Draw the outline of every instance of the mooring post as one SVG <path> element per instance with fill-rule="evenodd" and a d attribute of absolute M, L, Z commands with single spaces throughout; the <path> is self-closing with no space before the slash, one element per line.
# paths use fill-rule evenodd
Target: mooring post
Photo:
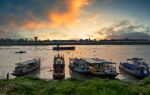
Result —
<path fill-rule="evenodd" d="M 7 81 L 9 78 L 9 71 L 7 74 Z"/>

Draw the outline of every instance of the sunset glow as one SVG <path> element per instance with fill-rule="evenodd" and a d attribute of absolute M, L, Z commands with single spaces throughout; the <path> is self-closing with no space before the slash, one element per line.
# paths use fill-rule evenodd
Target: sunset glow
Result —
<path fill-rule="evenodd" d="M 141 0 L 84 0 L 34 0 L 28 1 L 24 0 L 18 1 L 20 0 L 15 0 L 14 2 L 10 0 L 4 1 L 6 0 L 1 0 L 0 9 L 0 38 L 32 38 L 37 35 L 41 39 L 79 39 L 83 38 L 84 39 L 89 38 L 96 39 L 127 38 L 145 38 L 150 39 L 150 26 L 149 28 L 150 23 L 149 18 L 150 14 L 148 10 L 150 2 L 147 0 L 139 1 Z"/>

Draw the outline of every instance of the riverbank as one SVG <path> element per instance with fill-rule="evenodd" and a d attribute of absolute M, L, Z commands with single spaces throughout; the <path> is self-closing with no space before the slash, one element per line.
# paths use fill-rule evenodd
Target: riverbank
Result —
<path fill-rule="evenodd" d="M 0 95 L 150 95 L 150 78 L 146 78 L 137 82 L 138 81 L 126 82 L 118 80 L 100 79 L 98 79 L 98 78 L 85 81 L 77 80 L 73 79 L 61 80 L 63 81 L 50 80 L 48 81 L 36 78 L 30 77 L 20 77 L 13 80 L 0 80 Z"/>
<path fill-rule="evenodd" d="M 12 45 L 17 46 L 29 46 L 44 45 L 150 45 L 150 41 L 118 41 L 114 40 L 116 41 L 106 40 L 104 41 L 26 41 L 28 42 L 24 41 L 19 42 L 17 41 L 8 41 L 0 42 L 0 46 L 14 46 Z"/>

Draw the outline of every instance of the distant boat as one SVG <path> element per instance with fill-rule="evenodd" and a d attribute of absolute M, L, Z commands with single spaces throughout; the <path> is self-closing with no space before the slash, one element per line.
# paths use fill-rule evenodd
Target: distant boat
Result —
<path fill-rule="evenodd" d="M 87 67 L 87 63 L 81 58 L 70 58 L 69 61 L 69 67 L 73 70 L 80 73 L 87 73 L 88 71 Z"/>
<path fill-rule="evenodd" d="M 58 54 L 57 56 L 54 56 L 53 71 L 53 78 L 56 79 L 63 79 L 65 76 L 65 65 L 64 56 L 62 56 Z"/>
<path fill-rule="evenodd" d="M 145 63 L 142 58 L 134 58 L 130 59 L 127 59 L 127 62 L 124 62 L 120 63 L 119 67 L 120 69 L 121 70 L 130 74 L 136 77 L 143 78 L 147 76 L 149 76 L 150 72 L 149 69 L 148 64 Z"/>
<path fill-rule="evenodd" d="M 34 71 L 34 70 L 38 70 L 36 69 L 40 68 L 40 58 L 34 58 L 36 59 L 29 60 L 22 62 L 16 63 L 16 65 L 15 69 L 12 74 L 12 75 L 16 76 L 20 76 L 28 74 Z"/>
<path fill-rule="evenodd" d="M 53 50 L 75 50 L 75 47 L 73 46 L 64 46 L 66 47 L 58 45 L 55 47 L 53 47 Z"/>
<path fill-rule="evenodd" d="M 115 78 L 118 74 L 116 70 L 116 63 L 111 62 L 103 59 L 95 58 L 86 58 L 84 59 L 86 63 L 87 62 L 89 72 L 94 75 L 106 78 Z"/>
<path fill-rule="evenodd" d="M 14 53 L 26 53 L 26 51 L 17 51 Z"/>

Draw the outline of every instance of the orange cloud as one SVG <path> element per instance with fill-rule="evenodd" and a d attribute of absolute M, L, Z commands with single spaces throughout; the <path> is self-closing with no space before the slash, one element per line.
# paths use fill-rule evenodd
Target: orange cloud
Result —
<path fill-rule="evenodd" d="M 31 29 L 37 29 L 47 27 L 47 26 L 46 22 L 42 21 L 26 21 L 24 25 L 24 27 Z"/>
<path fill-rule="evenodd" d="M 65 2 L 67 5 L 67 10 L 66 10 L 63 12 L 59 12 L 59 10 L 55 10 L 48 13 L 49 20 L 51 21 L 50 26 L 51 28 L 55 28 L 61 25 L 68 25 L 73 24 L 78 20 L 76 19 L 80 14 L 80 9 L 89 3 L 89 0 L 65 0 Z"/>
<path fill-rule="evenodd" d="M 33 18 L 29 20 L 26 20 L 23 25 L 23 27 L 30 29 L 36 29 L 43 28 L 47 27 L 47 22 L 43 20 L 44 21 L 41 21 L 37 19 L 36 18 L 32 12 L 30 11 L 27 12 L 27 13 L 30 18 Z"/>
<path fill-rule="evenodd" d="M 66 9 L 65 10 L 59 9 L 58 5 L 56 3 L 56 6 L 55 4 L 53 8 L 48 11 L 47 15 L 48 19 L 47 21 L 45 20 L 42 21 L 35 18 L 37 17 L 34 16 L 34 14 L 32 14 L 29 10 L 28 14 L 32 19 L 33 20 L 29 20 L 25 21 L 25 24 L 24 22 L 23 27 L 30 29 L 48 28 L 56 28 L 60 26 L 67 26 L 74 25 L 78 20 L 77 18 L 80 16 L 81 12 L 81 7 L 82 9 L 85 5 L 89 4 L 90 0 L 61 0 L 63 1 L 59 3 L 65 4 L 64 5 Z"/>

